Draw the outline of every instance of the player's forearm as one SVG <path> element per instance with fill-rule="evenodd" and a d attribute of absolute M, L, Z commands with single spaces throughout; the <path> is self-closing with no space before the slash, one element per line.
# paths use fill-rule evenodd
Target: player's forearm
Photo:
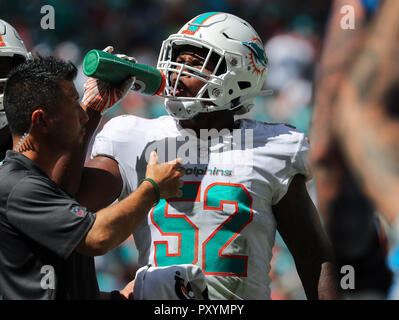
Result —
<path fill-rule="evenodd" d="M 337 117 L 334 122 L 335 130 L 346 153 L 362 185 L 373 197 L 380 211 L 386 214 L 389 219 L 393 219 L 399 211 L 399 204 L 394 195 L 399 191 L 399 122 L 393 112 L 397 107 L 397 101 L 396 94 L 399 83 L 399 63 L 397 58 L 399 53 L 399 21 L 397 17 L 399 13 L 399 2 L 395 0 L 386 0 L 377 18 L 370 31 L 364 47 L 340 89 L 339 98 L 336 103 L 337 109 Z"/>
<path fill-rule="evenodd" d="M 334 264 L 331 262 L 324 262 L 321 266 L 320 274 L 318 284 L 318 300 L 335 300 L 339 299 L 338 282 Z"/>
<path fill-rule="evenodd" d="M 335 98 L 341 82 L 353 60 L 356 54 L 361 47 L 363 40 L 365 26 L 365 12 L 358 0 L 335 0 L 332 5 L 330 18 L 320 62 L 319 72 L 316 78 L 315 103 L 311 132 L 312 149 L 311 150 L 311 160 L 315 166 L 325 165 L 331 158 L 331 142 L 333 138 L 331 130 L 331 118 L 333 111 Z M 341 27 L 342 14 L 340 9 L 347 4 L 354 8 L 356 26 L 354 30 L 346 30 Z"/>
<path fill-rule="evenodd" d="M 334 105 L 340 85 L 358 51 L 363 43 L 366 15 L 358 0 L 335 0 L 332 5 L 329 23 L 327 27 L 326 37 L 320 63 L 319 71 L 316 81 L 315 99 L 311 132 L 311 141 L 310 160 L 312 164 L 314 177 L 317 189 L 318 207 L 328 227 L 332 211 L 332 205 L 339 197 L 342 182 L 345 178 L 342 173 L 344 164 L 341 150 L 339 148 L 332 128 Z M 354 30 L 346 30 L 341 27 L 342 14 L 340 9 L 345 5 L 351 5 L 354 9 L 356 25 Z"/>
<path fill-rule="evenodd" d="M 334 272 L 334 268 L 331 262 L 325 262 L 323 263 L 311 261 L 296 261 L 296 267 L 304 289 L 306 295 L 309 300 L 335 300 L 339 298 L 338 294 L 337 285 L 337 281 L 336 276 Z"/>
<path fill-rule="evenodd" d="M 341 139 L 341 144 L 344 149 L 361 187 L 371 196 L 379 211 L 392 221 L 397 217 L 399 210 L 399 203 L 396 196 L 399 192 L 399 122 L 380 116 L 372 116 L 359 110 L 350 113 L 345 121 L 349 127 L 346 131 L 345 138 Z"/>
<path fill-rule="evenodd" d="M 137 189 L 126 198 L 120 202 L 112 206 L 103 209 L 97 212 L 96 219 L 92 227 L 85 238 L 78 247 L 78 252 L 92 256 L 102 255 L 119 245 L 129 237 L 135 230 L 146 216 L 153 205 L 156 199 L 154 188 L 150 182 L 144 181 Z"/>
<path fill-rule="evenodd" d="M 81 180 L 83 167 L 89 144 L 98 125 L 101 119 L 101 114 L 93 109 L 87 109 L 86 111 L 89 117 L 89 121 L 85 124 L 85 135 L 83 144 L 73 150 L 59 159 L 53 170 L 52 179 L 73 197 L 78 192 Z"/>
<path fill-rule="evenodd" d="M 317 76 L 316 86 L 319 87 L 324 83 L 331 82 L 333 91 L 327 90 L 318 90 L 317 97 L 321 94 L 331 97 L 335 95 L 339 85 L 339 81 L 336 81 L 336 76 L 341 77 L 345 75 L 349 66 L 353 62 L 354 54 L 362 47 L 365 30 L 366 17 L 365 12 L 359 0 L 335 0 L 332 5 L 330 17 L 328 22 L 324 44 L 320 61 L 320 65 L 319 72 Z M 342 7 L 349 5 L 354 8 L 354 18 L 356 22 L 355 29 L 342 29 L 341 22 L 343 16 L 341 12 Z"/>

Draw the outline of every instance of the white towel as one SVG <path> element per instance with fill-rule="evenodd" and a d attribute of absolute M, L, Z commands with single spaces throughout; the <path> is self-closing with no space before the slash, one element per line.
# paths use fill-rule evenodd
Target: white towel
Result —
<path fill-rule="evenodd" d="M 134 300 L 184 300 L 188 299 L 193 300 L 209 300 L 206 279 L 200 267 L 190 264 L 185 264 L 181 265 L 176 265 L 165 267 L 152 267 L 150 264 L 139 269 L 136 273 L 133 296 Z"/>

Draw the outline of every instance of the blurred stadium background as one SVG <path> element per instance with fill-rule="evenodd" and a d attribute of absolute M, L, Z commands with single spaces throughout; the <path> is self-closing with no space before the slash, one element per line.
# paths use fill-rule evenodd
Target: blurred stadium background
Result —
<path fill-rule="evenodd" d="M 82 74 L 81 65 L 85 54 L 91 49 L 102 49 L 109 45 L 114 46 L 116 53 L 124 53 L 137 58 L 139 63 L 155 66 L 162 41 L 170 34 L 176 32 L 188 20 L 201 13 L 209 11 L 225 11 L 237 15 L 251 23 L 263 39 L 270 64 L 265 87 L 274 90 L 274 96 L 257 99 L 255 107 L 246 117 L 268 122 L 278 122 L 289 123 L 308 133 L 312 115 L 313 77 L 316 70 L 331 0 L 189 0 L 106 0 L 92 1 L 86 0 L 28 1 L 16 0 L 10 1 L 0 0 L 0 17 L 13 25 L 19 32 L 29 50 L 34 54 L 53 55 L 73 62 L 81 70 L 75 84 L 81 95 L 86 77 Z M 96 265 L 100 289 L 108 291 L 123 287 L 133 276 L 137 268 L 137 254 L 133 239 L 129 238 L 124 244 L 104 256 L 96 258 Z M 296 272 L 293 260 L 281 238 L 277 235 L 272 264 L 272 299 L 306 299 L 305 295 Z M 162 99 L 130 93 L 122 103 L 110 110 L 103 119 L 103 124 L 112 117 L 124 114 L 134 114 L 139 116 L 152 118 L 165 114 Z M 41 30 L 40 22 L 43 15 L 39 11 L 43 5 L 52 5 L 55 10 L 55 30 Z M 310 182 L 309 187 L 311 196 L 316 204 L 314 185 Z"/>

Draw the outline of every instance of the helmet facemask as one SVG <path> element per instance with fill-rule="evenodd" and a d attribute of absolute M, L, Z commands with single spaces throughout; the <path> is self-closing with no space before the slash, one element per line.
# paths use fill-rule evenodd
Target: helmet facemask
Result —
<path fill-rule="evenodd" d="M 164 94 L 160 95 L 167 99 L 168 105 L 179 103 L 185 105 L 185 115 L 172 114 L 177 118 L 186 119 L 193 117 L 199 112 L 206 112 L 217 107 L 218 99 L 222 91 L 223 83 L 223 77 L 226 72 L 226 65 L 225 58 L 216 50 L 210 46 L 190 41 L 185 41 L 184 44 L 178 44 L 181 42 L 170 38 L 163 43 L 160 56 L 158 63 L 158 69 L 162 71 L 166 77 L 166 84 Z M 176 94 L 181 83 L 180 80 L 182 76 L 186 76 L 196 78 L 204 84 L 194 97 L 189 97 L 177 96 Z M 184 63 L 180 63 L 176 61 L 179 54 L 184 52 L 190 52 L 200 58 L 203 62 L 201 68 L 191 66 Z M 212 73 L 205 72 L 205 69 L 212 70 Z"/>

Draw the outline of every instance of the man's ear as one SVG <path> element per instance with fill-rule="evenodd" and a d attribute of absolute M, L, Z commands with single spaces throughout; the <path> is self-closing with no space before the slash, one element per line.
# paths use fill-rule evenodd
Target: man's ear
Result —
<path fill-rule="evenodd" d="M 48 117 L 47 113 L 44 110 L 40 109 L 36 109 L 32 114 L 31 119 L 33 126 L 40 130 L 48 131 L 49 125 L 48 121 Z"/>

